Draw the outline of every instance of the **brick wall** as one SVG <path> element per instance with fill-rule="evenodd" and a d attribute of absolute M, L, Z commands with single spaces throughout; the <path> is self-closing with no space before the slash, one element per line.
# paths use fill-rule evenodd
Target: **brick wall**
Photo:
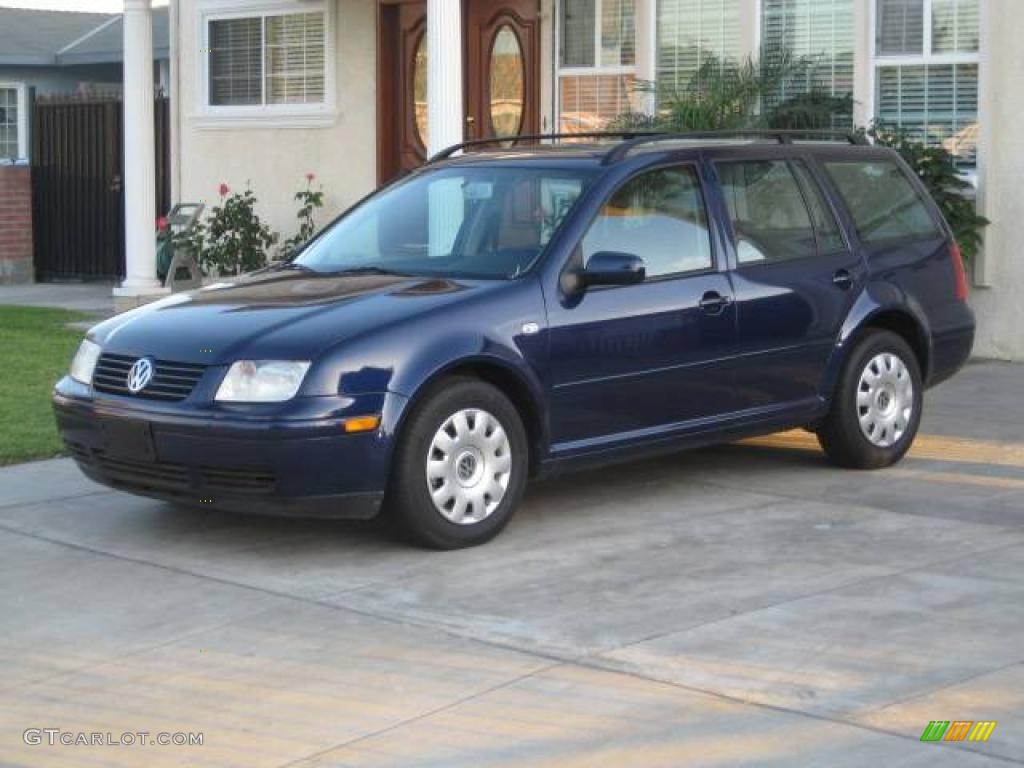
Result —
<path fill-rule="evenodd" d="M 27 166 L 0 165 L 0 284 L 32 282 L 34 274 L 33 265 L 33 242 L 31 180 L 31 169 Z"/>

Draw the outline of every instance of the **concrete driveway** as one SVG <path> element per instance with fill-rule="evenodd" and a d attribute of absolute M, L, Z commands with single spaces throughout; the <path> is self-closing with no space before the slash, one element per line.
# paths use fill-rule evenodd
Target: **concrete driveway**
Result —
<path fill-rule="evenodd" d="M 187 510 L 107 491 L 82 478 L 67 460 L 0 470 L 0 763 L 18 765 L 459 766 L 904 765 L 994 765 L 1024 760 L 1024 366 L 977 364 L 927 396 L 927 419 L 913 454 L 897 468 L 870 474 L 832 469 L 806 434 L 794 433 L 534 484 L 526 504 L 502 537 L 481 549 L 439 554 L 404 548 L 368 524 L 267 520 Z M 999 722 L 985 743 L 920 743 L 930 720 Z M 26 744 L 22 733 L 30 728 L 103 735 L 104 741 L 144 731 L 143 744 L 92 745 Z M 161 732 L 203 733 L 202 746 L 150 745 Z"/>

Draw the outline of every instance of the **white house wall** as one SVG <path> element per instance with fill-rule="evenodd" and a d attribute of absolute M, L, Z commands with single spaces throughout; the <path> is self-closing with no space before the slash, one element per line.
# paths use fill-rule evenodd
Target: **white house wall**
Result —
<path fill-rule="evenodd" d="M 325 209 L 319 218 L 322 224 L 371 190 L 376 182 L 376 0 L 344 0 L 336 4 L 334 22 L 335 60 L 336 117 L 323 126 L 300 128 L 271 123 L 215 128 L 199 114 L 204 74 L 198 70 L 196 51 L 203 45 L 198 38 L 197 0 L 179 0 L 180 77 L 180 201 L 216 203 L 221 182 L 236 190 L 250 185 L 259 199 L 258 213 L 284 238 L 293 234 L 296 228 L 294 193 L 305 186 L 305 173 L 315 173 L 325 192 Z"/>

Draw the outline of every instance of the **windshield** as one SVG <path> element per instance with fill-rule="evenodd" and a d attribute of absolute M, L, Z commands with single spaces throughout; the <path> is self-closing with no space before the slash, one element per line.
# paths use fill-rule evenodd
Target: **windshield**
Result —
<path fill-rule="evenodd" d="M 490 167 L 452 167 L 415 175 L 370 198 L 324 232 L 295 260 L 296 265 L 322 272 L 362 271 L 469 278 L 510 279 L 525 273 L 535 262 L 593 176 L 593 171 Z"/>

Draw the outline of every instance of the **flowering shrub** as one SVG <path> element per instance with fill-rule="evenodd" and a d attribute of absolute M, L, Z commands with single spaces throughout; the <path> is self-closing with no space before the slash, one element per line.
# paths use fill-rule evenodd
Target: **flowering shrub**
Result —
<path fill-rule="evenodd" d="M 209 216 L 204 223 L 198 223 L 188 238 L 188 243 L 206 274 L 236 275 L 263 267 L 267 264 L 269 249 L 278 241 L 278 235 L 262 222 L 255 211 L 257 200 L 251 189 L 247 187 L 244 192 L 232 192 L 226 184 L 222 183 L 219 188 L 221 203 L 213 207 Z"/>
<path fill-rule="evenodd" d="M 301 204 L 296 217 L 299 221 L 299 231 L 292 237 L 284 241 L 281 249 L 283 258 L 288 259 L 295 255 L 312 237 L 316 230 L 314 215 L 315 211 L 323 207 L 323 200 L 324 194 L 321 186 L 314 190 L 313 183 L 316 177 L 313 173 L 306 173 L 307 188 L 295 194 L 294 199 Z"/>

